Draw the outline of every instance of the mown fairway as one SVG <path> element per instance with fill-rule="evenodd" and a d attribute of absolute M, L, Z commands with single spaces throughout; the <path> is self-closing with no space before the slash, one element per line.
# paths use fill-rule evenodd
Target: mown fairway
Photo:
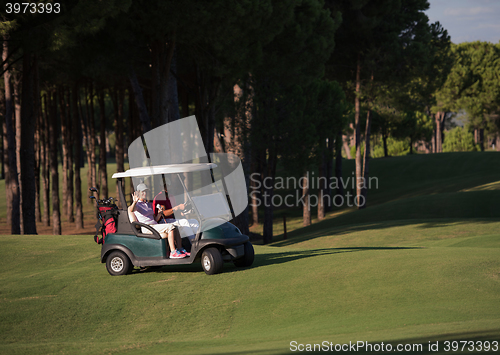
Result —
<path fill-rule="evenodd" d="M 387 188 L 387 197 L 383 198 L 383 190 L 373 193 L 375 201 L 365 211 L 347 213 L 290 233 L 287 240 L 279 240 L 269 246 L 256 246 L 256 261 L 251 269 L 239 269 L 227 264 L 222 275 L 206 276 L 198 264 L 187 267 L 165 268 L 161 271 L 139 272 L 123 277 L 111 277 L 99 261 L 99 248 L 89 236 L 0 236 L 0 354 L 46 353 L 84 354 L 135 353 L 149 354 L 290 353 L 290 342 L 307 343 L 363 341 L 423 344 L 423 353 L 428 353 L 428 342 L 440 341 L 441 347 L 446 340 L 500 340 L 500 215 L 498 211 L 500 155 L 494 153 L 430 155 L 428 165 L 424 160 L 427 156 L 393 158 L 371 162 L 375 173 L 383 163 L 386 176 L 380 169 L 379 182 L 395 179 Z M 414 158 L 420 161 L 418 181 L 400 170 L 409 190 L 406 195 L 402 185 L 397 185 L 396 164 L 402 167 L 415 165 Z M 479 174 L 477 169 L 452 169 L 465 160 L 480 166 L 490 164 Z M 427 175 L 422 170 L 437 171 L 449 170 L 454 189 L 446 184 L 446 173 Z M 446 166 L 450 155 L 454 165 Z"/>

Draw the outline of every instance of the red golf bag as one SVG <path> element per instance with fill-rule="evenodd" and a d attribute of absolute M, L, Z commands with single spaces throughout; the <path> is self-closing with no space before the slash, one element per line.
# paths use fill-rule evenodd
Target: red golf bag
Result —
<path fill-rule="evenodd" d="M 101 205 L 97 205 L 98 210 L 98 214 L 99 220 L 95 226 L 96 228 L 96 233 L 94 239 L 97 244 L 103 244 L 106 236 L 111 233 L 116 233 L 117 229 L 116 227 L 117 219 L 118 214 L 116 205 Z"/>

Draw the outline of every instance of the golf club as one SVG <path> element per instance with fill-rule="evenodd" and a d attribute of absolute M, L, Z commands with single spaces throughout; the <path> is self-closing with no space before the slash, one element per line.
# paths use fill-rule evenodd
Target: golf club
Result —
<path fill-rule="evenodd" d="M 89 188 L 89 190 L 90 191 L 94 192 L 97 196 L 98 198 L 99 196 L 98 191 L 96 187 L 93 187 Z"/>

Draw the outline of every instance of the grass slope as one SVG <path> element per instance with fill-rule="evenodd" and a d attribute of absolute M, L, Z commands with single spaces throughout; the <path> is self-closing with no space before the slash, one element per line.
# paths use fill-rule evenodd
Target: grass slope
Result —
<path fill-rule="evenodd" d="M 360 341 L 424 344 L 421 353 L 429 353 L 428 343 L 439 341 L 441 354 L 445 340 L 500 340 L 500 309 L 497 304 L 500 293 L 500 221 L 496 206 L 498 191 L 483 189 L 500 179 L 498 166 L 484 167 L 478 163 L 493 164 L 500 156 L 489 153 L 484 155 L 448 154 L 373 160 L 372 170 L 388 173 L 379 177 L 380 193 L 373 192 L 372 206 L 362 211 L 345 211 L 322 222 L 289 233 L 287 240 L 278 240 L 270 246 L 256 246 L 256 260 L 253 267 L 241 270 L 226 264 L 224 273 L 208 277 L 198 265 L 135 273 L 125 277 L 110 277 L 99 260 L 99 249 L 88 236 L 0 236 L 0 353 L 124 354 L 279 354 L 290 353 L 290 342 L 307 343 L 331 342 L 337 344 Z M 407 188 L 384 182 L 399 170 Z M 466 167 L 457 167 L 464 159 L 481 176 L 477 177 Z M 452 174 L 453 187 L 446 186 L 446 174 Z M 428 173 L 422 170 L 435 168 L 441 172 Z M 410 177 L 417 173 L 416 182 Z"/>
<path fill-rule="evenodd" d="M 324 229 L 328 230 L 339 224 L 355 224 L 369 222 L 431 218 L 471 218 L 500 217 L 496 206 L 500 192 L 500 154 L 496 152 L 468 152 L 464 153 L 449 153 L 405 156 L 375 159 L 370 161 L 370 177 L 373 179 L 368 194 L 368 208 L 364 210 L 357 210 L 344 205 L 327 214 L 327 218 L 333 220 L 322 222 Z M 282 214 L 287 214 L 287 232 L 302 228 L 302 212 L 301 208 L 283 208 L 276 211 L 274 228 L 275 240 L 281 240 L 283 231 Z M 347 191 L 355 194 L 354 176 L 355 166 L 353 160 L 343 160 L 343 178 L 347 185 Z M 252 227 L 252 231 L 260 233 L 263 226 Z M 288 194 L 292 191 L 277 190 L 277 193 Z M 312 208 L 312 216 L 316 215 L 316 210 Z M 301 229 L 300 235 L 308 230 Z M 318 194 L 313 189 L 312 194 Z"/>

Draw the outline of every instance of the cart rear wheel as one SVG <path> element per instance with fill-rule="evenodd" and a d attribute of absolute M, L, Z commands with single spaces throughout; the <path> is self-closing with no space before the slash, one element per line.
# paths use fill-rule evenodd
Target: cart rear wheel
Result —
<path fill-rule="evenodd" d="M 222 271 L 223 265 L 223 261 L 222 256 L 220 252 L 217 248 L 208 248 L 203 252 L 201 260 L 202 266 L 206 274 L 210 275 L 218 273 Z"/>
<path fill-rule="evenodd" d="M 127 255 L 120 251 L 114 251 L 107 257 L 106 262 L 106 266 L 107 270 L 110 275 L 115 276 L 125 275 L 129 273 L 133 267 Z"/>

